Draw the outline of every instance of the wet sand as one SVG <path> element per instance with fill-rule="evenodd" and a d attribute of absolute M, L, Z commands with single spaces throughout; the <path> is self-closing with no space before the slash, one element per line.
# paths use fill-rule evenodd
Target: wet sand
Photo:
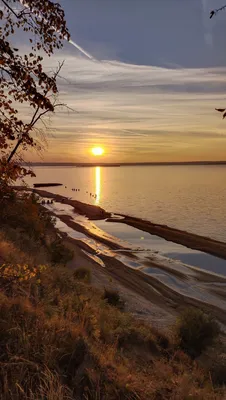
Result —
<path fill-rule="evenodd" d="M 64 240 L 66 245 L 70 247 L 74 252 L 74 258 L 69 262 L 68 267 L 74 269 L 84 267 L 91 271 L 91 284 L 101 290 L 106 289 L 117 290 L 125 303 L 125 310 L 135 316 L 135 317 L 146 321 L 162 331 L 167 331 L 175 322 L 177 314 L 176 310 L 172 307 L 168 306 L 160 299 L 155 290 L 143 283 L 139 288 L 140 282 L 135 285 L 136 281 L 133 277 L 133 275 L 129 278 L 123 274 L 125 273 L 120 274 L 119 269 L 116 269 L 115 260 L 110 257 L 106 261 L 108 265 L 104 268 L 94 260 L 90 258 L 89 254 L 92 253 L 95 255 L 95 251 L 89 248 L 86 244 L 79 240 L 74 239 L 65 236 Z"/>
<path fill-rule="evenodd" d="M 121 249 L 122 251 L 125 250 L 130 250 L 130 248 L 128 247 L 121 246 L 121 245 L 102 236 L 97 235 L 93 232 L 89 231 L 84 227 L 80 224 L 75 222 L 71 217 L 72 216 L 57 214 L 57 217 L 68 226 L 77 231 L 83 233 L 88 236 L 108 246 L 113 250 L 117 250 Z"/>
<path fill-rule="evenodd" d="M 160 237 L 172 242 L 177 243 L 192 249 L 201 251 L 221 258 L 226 260 L 226 243 L 222 242 L 206 237 L 198 235 L 185 231 L 173 228 L 166 225 L 155 224 L 149 221 L 144 220 L 137 218 L 121 214 L 116 214 L 123 218 L 117 218 L 111 217 L 106 220 L 109 222 L 114 222 L 123 223 L 134 227 L 141 230 Z"/>
<path fill-rule="evenodd" d="M 153 322 L 153 312 L 155 317 L 155 322 L 158 326 L 161 322 L 156 315 L 156 310 L 158 310 L 159 317 L 164 318 L 162 322 L 166 326 L 172 324 L 179 312 L 189 306 L 200 307 L 203 311 L 212 313 L 223 325 L 226 325 L 226 315 L 224 310 L 212 304 L 187 296 L 175 291 L 167 285 L 160 282 L 153 276 L 145 274 L 138 270 L 131 269 L 118 260 L 110 256 L 102 255 L 101 258 L 104 262 L 105 266 L 104 268 L 84 254 L 78 259 L 78 253 L 75 249 L 75 257 L 70 263 L 70 268 L 82 267 L 87 267 L 92 269 L 92 275 L 95 283 L 98 278 L 98 287 L 105 288 L 110 286 L 121 293 L 123 299 L 127 299 L 130 292 L 133 293 L 136 302 L 130 300 L 130 303 L 127 302 L 128 310 L 137 316 L 149 319 Z M 88 253 L 93 252 L 94 256 L 96 251 L 91 249 L 86 244 L 78 240 L 69 237 L 65 237 L 65 244 L 70 244 L 71 248 L 84 250 Z M 145 302 L 145 308 L 142 307 Z"/>
<path fill-rule="evenodd" d="M 119 290 L 121 289 L 122 297 L 127 299 L 128 291 L 136 296 L 136 299 L 140 306 L 130 303 L 130 311 L 141 316 L 143 315 L 142 306 L 143 302 L 146 301 L 146 312 L 151 320 L 153 316 L 152 313 L 156 308 L 164 314 L 165 321 L 166 325 L 172 322 L 180 311 L 189 306 L 199 307 L 206 312 L 210 312 L 224 325 L 226 325 L 226 317 L 225 310 L 215 304 L 208 303 L 208 296 L 205 301 L 188 294 L 186 295 L 174 289 L 167 284 L 161 281 L 155 276 L 147 274 L 140 270 L 130 268 L 114 256 L 103 253 L 97 255 L 104 262 L 104 267 L 94 260 L 91 261 L 95 266 L 92 272 L 95 278 L 101 272 L 102 277 L 114 279 L 114 289 Z M 57 217 L 68 226 L 91 237 L 96 240 L 105 244 L 111 249 L 119 249 L 121 255 L 124 249 L 118 244 L 105 239 L 91 232 L 86 228 L 75 222 L 70 216 L 57 214 Z M 195 279 L 199 280 L 203 282 L 218 283 L 226 284 L 226 278 L 211 274 L 206 271 L 197 270 L 194 268 L 196 272 Z M 172 269 L 159 262 L 150 259 L 148 264 L 150 268 L 156 268 L 164 270 L 179 277 L 184 282 L 189 278 L 179 270 Z M 97 251 L 89 245 L 80 240 L 66 236 L 65 240 L 72 245 L 76 245 L 81 250 L 85 251 L 87 255 L 91 254 L 96 257 Z M 209 291 L 221 298 L 223 293 L 220 293 L 220 289 L 214 287 Z M 85 259 L 80 260 L 79 266 L 87 267 Z M 102 288 L 106 287 L 106 281 L 101 279 L 99 283 Z M 76 259 L 77 253 L 75 255 L 75 263 L 70 265 L 75 268 L 79 260 Z M 132 252 L 127 251 L 126 254 L 131 256 Z M 155 324 L 157 319 L 155 315 Z"/>

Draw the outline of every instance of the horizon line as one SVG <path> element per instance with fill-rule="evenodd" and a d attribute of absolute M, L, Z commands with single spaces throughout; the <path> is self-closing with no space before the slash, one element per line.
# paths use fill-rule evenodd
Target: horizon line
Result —
<path fill-rule="evenodd" d="M 164 162 L 124 162 L 120 163 L 112 162 L 106 163 L 108 162 L 37 162 L 23 163 L 23 165 L 40 166 L 146 166 L 162 166 L 166 165 L 164 166 L 183 165 L 226 165 L 226 160 L 216 161 L 210 161 L 206 160 L 208 161 L 178 161 L 172 162 L 168 161 Z"/>

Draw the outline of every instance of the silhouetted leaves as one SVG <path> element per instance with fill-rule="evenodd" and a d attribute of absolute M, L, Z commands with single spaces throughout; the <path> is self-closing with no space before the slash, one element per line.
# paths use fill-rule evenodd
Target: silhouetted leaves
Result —
<path fill-rule="evenodd" d="M 223 120 L 226 116 L 226 108 L 215 108 L 215 110 L 219 112 L 224 113 L 223 116 Z"/>
<path fill-rule="evenodd" d="M 214 14 L 215 15 L 220 11 L 222 11 L 226 9 L 226 5 L 223 6 L 218 9 L 214 10 L 213 9 L 210 13 L 210 19 L 213 18 Z"/>
<path fill-rule="evenodd" d="M 212 10 L 210 13 L 210 19 L 215 15 L 215 11 Z"/>
<path fill-rule="evenodd" d="M 15 162 L 12 169 L 8 166 L 20 145 L 25 150 L 30 147 L 37 146 L 33 136 L 36 130 L 35 125 L 46 113 L 54 112 L 55 107 L 61 105 L 56 103 L 56 96 L 58 92 L 56 79 L 62 65 L 60 65 L 55 73 L 50 74 L 45 72 L 41 63 L 43 59 L 38 52 L 43 51 L 49 56 L 57 49 L 62 48 L 64 39 L 69 40 L 69 34 L 65 20 L 64 12 L 60 5 L 50 0 L 27 0 L 24 3 L 19 0 L 0 0 L 0 18 L 1 22 L 0 31 L 0 149 L 1 153 L 0 160 L 0 173 L 1 177 L 16 179 L 26 171 L 18 166 L 18 173 L 15 173 Z M 12 47 L 13 37 L 19 29 L 27 33 L 31 48 L 27 54 L 20 53 L 17 48 Z M 30 122 L 24 120 L 24 116 L 19 105 L 24 103 L 33 110 L 33 114 L 31 118 Z M 9 173 L 5 173 L 8 167 Z"/>

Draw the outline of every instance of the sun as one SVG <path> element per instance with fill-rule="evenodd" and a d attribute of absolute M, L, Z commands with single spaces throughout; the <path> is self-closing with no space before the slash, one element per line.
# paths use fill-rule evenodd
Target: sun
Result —
<path fill-rule="evenodd" d="M 101 147 L 95 147 L 91 149 L 92 154 L 95 156 L 102 156 L 104 153 L 104 149 Z"/>

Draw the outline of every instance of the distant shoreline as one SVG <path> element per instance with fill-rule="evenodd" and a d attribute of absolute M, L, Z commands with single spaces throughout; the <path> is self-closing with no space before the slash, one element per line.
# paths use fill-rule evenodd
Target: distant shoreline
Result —
<path fill-rule="evenodd" d="M 42 163 L 30 163 L 28 164 L 32 167 L 95 167 L 99 166 L 104 167 L 112 167 L 135 166 L 208 166 L 210 165 L 215 166 L 222 165 L 226 165 L 226 161 L 191 161 L 187 162 L 149 162 L 127 163 L 66 163 L 68 162 L 62 163 L 50 163 L 46 162 Z"/>

